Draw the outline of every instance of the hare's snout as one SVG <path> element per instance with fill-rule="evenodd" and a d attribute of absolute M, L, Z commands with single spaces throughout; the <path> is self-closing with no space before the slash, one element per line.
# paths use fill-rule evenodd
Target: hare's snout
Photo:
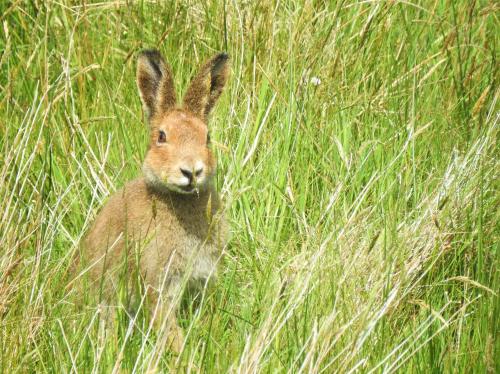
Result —
<path fill-rule="evenodd" d="M 202 182 L 204 178 L 204 172 L 206 167 L 203 161 L 197 161 L 195 164 L 191 165 L 184 163 L 179 166 L 180 173 L 185 177 L 185 183 L 189 185 L 190 184 L 195 184 L 198 182 Z"/>
<path fill-rule="evenodd" d="M 184 194 L 190 194 L 204 189 L 209 182 L 213 171 L 211 166 L 202 160 L 193 161 L 186 159 L 176 162 L 167 161 L 158 157 L 153 157 L 154 154 L 147 155 L 143 167 L 143 171 L 147 181 L 154 185 L 168 189 L 168 190 Z"/>
<path fill-rule="evenodd" d="M 178 171 L 179 173 L 178 178 L 175 184 L 179 187 L 186 192 L 193 191 L 197 188 L 204 185 L 207 179 L 206 174 L 206 164 L 202 161 L 198 161 L 193 164 L 187 163 L 183 163 L 178 166 Z"/>
<path fill-rule="evenodd" d="M 181 167 L 180 170 L 182 174 L 185 178 L 186 182 L 183 182 L 188 185 L 195 184 L 193 185 L 197 184 L 198 181 L 202 181 L 203 177 L 202 172 L 203 174 L 203 169 L 199 169 L 194 171 L 184 168 Z"/>

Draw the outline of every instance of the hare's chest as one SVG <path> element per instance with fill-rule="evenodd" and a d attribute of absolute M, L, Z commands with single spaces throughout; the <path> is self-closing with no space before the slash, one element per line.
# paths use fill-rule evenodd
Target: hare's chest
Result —
<path fill-rule="evenodd" d="M 187 269 L 189 277 L 192 281 L 200 282 L 204 283 L 209 280 L 217 278 L 217 265 L 218 261 L 217 250 L 212 244 L 204 243 L 199 243 L 198 249 L 194 249 L 189 258 L 186 258 L 188 265 Z"/>
<path fill-rule="evenodd" d="M 216 276 L 219 249 L 210 239 L 207 235 L 200 236 L 187 233 L 185 234 L 183 243 L 179 243 L 178 249 L 174 251 L 173 257 L 179 265 L 179 271 L 188 275 L 192 280 L 205 281 L 208 279 Z"/>
<path fill-rule="evenodd" d="M 187 221 L 175 216 L 156 217 L 151 227 L 150 237 L 143 253 L 146 271 L 150 273 L 163 274 L 168 277 L 186 277 L 192 281 L 203 282 L 216 277 L 219 249 L 211 239 L 208 224 L 202 216 L 191 215 L 191 219 Z"/>

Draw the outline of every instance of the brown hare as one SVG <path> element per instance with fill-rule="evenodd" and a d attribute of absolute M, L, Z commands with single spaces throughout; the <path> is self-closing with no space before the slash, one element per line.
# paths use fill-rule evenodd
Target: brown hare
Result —
<path fill-rule="evenodd" d="M 207 127 L 207 116 L 222 92 L 228 76 L 228 58 L 226 54 L 218 54 L 203 65 L 191 83 L 181 105 L 177 105 L 171 69 L 157 50 L 146 50 L 139 55 L 137 67 L 137 85 L 149 124 L 150 140 L 143 164 L 143 176 L 128 183 L 112 196 L 97 216 L 93 225 L 84 239 L 81 251 L 93 284 L 103 287 L 103 293 L 108 299 L 117 294 L 117 286 L 125 268 L 129 274 L 136 268 L 146 289 L 155 325 L 165 327 L 173 349 L 178 351 L 182 343 L 182 333 L 177 323 L 175 314 L 179 303 L 179 296 L 184 286 L 203 285 L 216 276 L 217 267 L 225 241 L 225 225 L 220 212 L 220 203 L 212 182 L 216 165 Z"/>

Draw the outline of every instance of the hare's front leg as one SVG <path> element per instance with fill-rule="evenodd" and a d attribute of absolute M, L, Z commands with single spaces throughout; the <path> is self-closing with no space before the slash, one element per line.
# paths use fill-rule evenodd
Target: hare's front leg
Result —
<path fill-rule="evenodd" d="M 155 290 L 150 293 L 151 307 L 151 317 L 154 327 L 157 332 L 159 337 L 163 340 L 172 351 L 179 353 L 184 343 L 184 337 L 183 332 L 177 321 L 177 317 L 182 289 L 182 280 L 176 277 L 169 280 L 164 289 L 159 292 Z"/>

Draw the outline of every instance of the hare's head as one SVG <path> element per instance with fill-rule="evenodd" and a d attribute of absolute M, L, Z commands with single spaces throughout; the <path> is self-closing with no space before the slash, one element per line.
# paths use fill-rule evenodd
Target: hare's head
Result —
<path fill-rule="evenodd" d="M 143 170 L 147 183 L 156 188 L 187 194 L 192 193 L 207 186 L 215 171 L 216 161 L 210 146 L 210 139 L 207 124 L 207 116 L 222 92 L 228 76 L 227 54 L 217 55 L 204 64 L 191 83 L 181 105 L 177 105 L 171 69 L 157 50 L 146 50 L 139 55 L 137 70 L 137 83 L 142 102 L 150 124 L 150 144 L 144 160 Z"/>

